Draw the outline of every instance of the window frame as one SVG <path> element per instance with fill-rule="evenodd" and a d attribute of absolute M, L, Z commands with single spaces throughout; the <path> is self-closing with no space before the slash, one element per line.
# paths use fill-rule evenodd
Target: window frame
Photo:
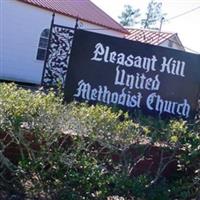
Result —
<path fill-rule="evenodd" d="M 45 58 L 48 46 L 48 43 L 50 31 L 48 28 L 47 28 L 43 29 L 43 30 L 40 35 L 38 46 L 37 51 L 36 60 L 43 61 L 45 60 Z M 43 45 L 44 44 L 46 45 Z"/>

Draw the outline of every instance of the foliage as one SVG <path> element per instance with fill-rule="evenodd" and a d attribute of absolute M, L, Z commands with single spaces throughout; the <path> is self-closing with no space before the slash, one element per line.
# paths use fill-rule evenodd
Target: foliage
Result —
<path fill-rule="evenodd" d="M 161 10 L 162 6 L 162 3 L 160 2 L 154 1 L 156 0 L 151 0 L 148 5 L 147 8 L 147 10 L 145 19 L 142 19 L 141 24 L 144 26 L 142 27 L 147 29 L 151 28 L 151 25 L 155 25 L 156 22 L 161 20 L 164 16 L 166 14 L 163 14 Z"/>
<path fill-rule="evenodd" d="M 113 199 L 117 196 L 126 199 L 142 199 L 147 200 L 166 199 L 191 199 L 197 195 L 200 184 L 199 171 L 200 125 L 198 120 L 187 123 L 182 120 L 160 120 L 142 115 L 130 119 L 127 113 L 101 105 L 91 106 L 85 104 L 73 103 L 63 106 L 61 97 L 57 97 L 51 89 L 47 94 L 40 90 L 34 92 L 20 88 L 13 84 L 0 84 L 0 177 L 0 199 L 5 199 L 12 194 L 19 195 L 21 199 L 86 199 Z M 152 172 L 149 167 L 141 174 L 133 174 L 134 170 L 138 170 L 138 163 L 148 161 L 151 148 L 158 148 L 160 157 L 157 168 Z M 176 160 L 178 170 L 173 177 L 166 177 L 162 174 L 168 166 Z M 13 157 L 8 152 L 16 153 L 16 146 L 19 151 Z M 169 157 L 164 155 L 170 152 Z"/>
<path fill-rule="evenodd" d="M 162 3 L 158 1 L 154 0 L 151 0 L 148 4 L 146 12 L 144 18 L 140 19 L 141 13 L 140 14 L 140 9 L 135 9 L 130 5 L 126 5 L 125 4 L 124 9 L 119 17 L 120 21 L 120 23 L 124 26 L 133 26 L 137 24 L 141 24 L 142 27 L 146 29 L 151 29 L 155 28 L 156 23 L 161 21 L 166 15 L 166 13 L 162 13 Z"/>
<path fill-rule="evenodd" d="M 128 5 L 124 5 L 124 10 L 121 14 L 121 16 L 119 16 L 120 22 L 123 26 L 133 26 L 134 24 L 138 24 L 139 22 L 138 23 L 137 19 L 140 15 L 140 9 L 134 9 L 132 6 Z"/>

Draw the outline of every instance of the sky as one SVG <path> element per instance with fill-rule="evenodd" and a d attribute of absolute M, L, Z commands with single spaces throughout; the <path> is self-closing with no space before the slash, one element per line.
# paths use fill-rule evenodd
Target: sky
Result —
<path fill-rule="evenodd" d="M 167 14 L 165 18 L 165 21 L 162 26 L 162 31 L 167 32 L 177 33 L 182 43 L 186 50 L 191 52 L 200 54 L 200 0 L 156 0 L 162 3 L 162 12 Z M 149 0 L 90 0 L 103 10 L 114 19 L 119 22 L 118 16 L 122 13 L 125 4 L 130 4 L 134 9 L 140 8 L 141 14 L 145 14 L 146 10 Z M 184 13 L 188 11 L 192 11 L 185 14 Z"/>

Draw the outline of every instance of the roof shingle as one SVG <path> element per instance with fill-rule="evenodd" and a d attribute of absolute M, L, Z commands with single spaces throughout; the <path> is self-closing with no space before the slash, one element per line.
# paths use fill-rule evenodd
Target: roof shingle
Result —
<path fill-rule="evenodd" d="M 154 31 L 150 30 L 138 29 L 128 29 L 129 33 L 129 34 L 126 35 L 125 38 L 130 40 L 137 41 L 154 45 L 158 45 L 162 43 L 173 36 L 177 34 L 175 33 L 170 33 Z"/>

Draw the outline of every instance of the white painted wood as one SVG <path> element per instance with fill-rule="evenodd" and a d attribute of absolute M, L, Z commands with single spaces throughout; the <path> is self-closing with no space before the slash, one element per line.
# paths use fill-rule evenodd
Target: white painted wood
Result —
<path fill-rule="evenodd" d="M 52 16 L 52 12 L 47 10 L 23 3 L 19 1 L 15 0 L 0 0 L 0 79 L 10 80 L 31 83 L 40 84 L 43 69 L 43 65 L 44 61 L 38 61 L 36 58 L 39 40 L 41 32 L 46 28 L 49 28 L 50 26 Z M 115 36 L 123 38 L 124 34 L 116 31 L 110 30 L 105 30 L 103 27 L 88 23 L 84 22 L 81 22 L 83 28 L 90 29 L 94 29 L 92 31 Z M 74 27 L 75 23 L 75 19 L 60 14 L 56 14 L 55 23 L 65 26 Z"/>

